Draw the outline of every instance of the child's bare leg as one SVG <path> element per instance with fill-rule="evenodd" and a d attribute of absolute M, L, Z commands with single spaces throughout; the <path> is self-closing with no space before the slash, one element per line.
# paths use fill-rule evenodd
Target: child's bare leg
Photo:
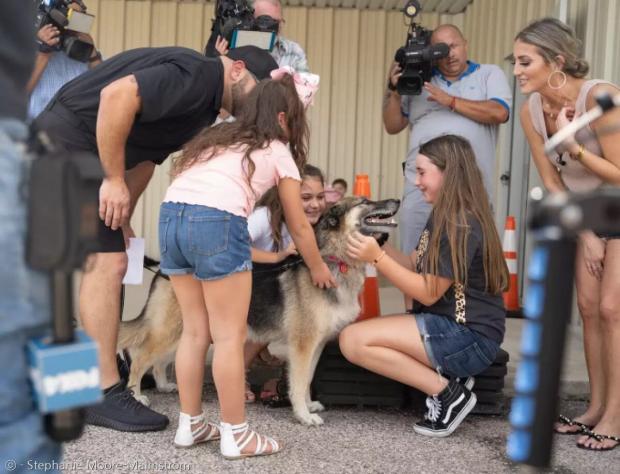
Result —
<path fill-rule="evenodd" d="M 247 333 L 247 317 L 251 293 L 251 272 L 239 272 L 218 280 L 202 282 L 205 302 L 207 306 L 209 317 L 209 324 L 214 346 L 213 365 L 213 376 L 217 390 L 222 422 L 232 425 L 239 425 L 245 422 L 244 384 L 245 380 L 244 351 L 244 345 Z M 257 445 L 257 437 L 253 437 L 251 441 L 242 449 L 242 453 L 253 453 Z M 239 432 L 240 438 L 244 434 Z"/>
<path fill-rule="evenodd" d="M 181 309 L 183 321 L 183 330 L 177 351 L 175 367 L 181 408 L 181 412 L 194 416 L 202 414 L 202 393 L 206 353 L 211 340 L 208 315 L 200 282 L 190 275 L 170 276 L 170 278 Z"/>

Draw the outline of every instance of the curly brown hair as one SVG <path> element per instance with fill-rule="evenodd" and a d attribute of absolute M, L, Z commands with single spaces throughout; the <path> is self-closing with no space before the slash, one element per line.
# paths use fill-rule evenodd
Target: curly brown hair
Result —
<path fill-rule="evenodd" d="M 307 161 L 308 139 L 308 126 L 304 107 L 297 93 L 292 76 L 286 75 L 278 80 L 263 80 L 250 92 L 235 122 L 224 122 L 212 127 L 205 128 L 186 144 L 182 153 L 172 161 L 172 177 L 176 176 L 197 163 L 206 162 L 227 148 L 236 148 L 244 150 L 243 168 L 247 170 L 248 185 L 256 168 L 250 156 L 254 151 L 267 148 L 274 139 L 288 144 L 294 160 L 300 170 Z M 279 124 L 277 115 L 282 112 L 285 114 L 288 133 Z"/>

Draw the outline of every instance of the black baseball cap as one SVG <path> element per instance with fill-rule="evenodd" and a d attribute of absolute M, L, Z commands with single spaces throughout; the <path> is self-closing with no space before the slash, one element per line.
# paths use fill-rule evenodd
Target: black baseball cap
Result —
<path fill-rule="evenodd" d="M 244 62 L 246 67 L 251 74 L 256 77 L 259 81 L 270 77 L 270 72 L 278 68 L 278 66 L 276 62 L 268 51 L 251 45 L 230 49 L 226 56 L 233 60 L 240 60 Z"/>

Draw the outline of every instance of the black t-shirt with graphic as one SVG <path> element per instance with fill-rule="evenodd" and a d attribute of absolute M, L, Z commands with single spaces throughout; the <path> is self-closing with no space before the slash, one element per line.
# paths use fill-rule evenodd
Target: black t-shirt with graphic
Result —
<path fill-rule="evenodd" d="M 133 74 L 137 81 L 142 104 L 140 113 L 136 117 L 126 144 L 126 169 L 132 168 L 142 161 L 151 161 L 157 164 L 162 163 L 170 153 L 178 150 L 200 130 L 214 122 L 219 112 L 223 93 L 224 71 L 222 61 L 217 58 L 207 58 L 192 49 L 178 47 L 140 48 L 120 53 L 74 79 L 60 89 L 48 107 L 52 107 L 55 101 L 61 102 L 63 109 L 78 118 L 79 127 L 67 127 L 67 131 L 55 129 L 64 138 L 72 138 L 77 146 L 97 153 L 96 140 L 96 126 L 101 90 L 115 80 Z"/>
<path fill-rule="evenodd" d="M 467 285 L 453 284 L 440 299 L 432 305 L 425 306 L 414 300 L 413 313 L 426 312 L 450 317 L 500 344 L 503 340 L 505 329 L 505 311 L 502 294 L 493 295 L 489 293 L 485 287 L 485 279 L 483 263 L 483 234 L 479 221 L 473 217 L 469 217 L 466 240 Z M 440 240 L 440 250 L 438 262 L 438 276 L 454 279 L 449 240 L 445 231 Z M 421 273 L 425 260 L 428 256 L 427 250 L 433 230 L 432 213 L 419 241 L 417 250 L 418 254 L 416 272 Z"/>

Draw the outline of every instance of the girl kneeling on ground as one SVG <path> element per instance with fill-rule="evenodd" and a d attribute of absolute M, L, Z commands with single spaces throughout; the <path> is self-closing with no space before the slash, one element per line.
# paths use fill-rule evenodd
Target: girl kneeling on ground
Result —
<path fill-rule="evenodd" d="M 386 244 L 383 251 L 374 238 L 356 233 L 349 237 L 349 255 L 375 265 L 378 271 L 414 301 L 412 314 L 375 318 L 350 325 L 342 331 L 339 342 L 342 352 L 348 360 L 367 369 L 419 389 L 428 395 L 426 402 L 428 410 L 423 420 L 414 425 L 414 431 L 427 436 L 444 437 L 452 433 L 477 403 L 472 391 L 473 377 L 491 365 L 503 340 L 505 327 L 505 313 L 502 294 L 508 284 L 508 271 L 483 182 L 471 145 L 462 136 L 446 135 L 434 139 L 421 146 L 416 159 L 415 185 L 420 188 L 426 201 L 434 206 L 415 252 L 407 256 Z"/>

